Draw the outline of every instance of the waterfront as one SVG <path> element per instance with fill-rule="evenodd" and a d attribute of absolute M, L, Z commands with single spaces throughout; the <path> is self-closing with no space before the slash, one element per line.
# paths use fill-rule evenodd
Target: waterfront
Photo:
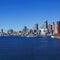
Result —
<path fill-rule="evenodd" d="M 60 60 L 60 40 L 50 38 L 46 38 L 45 36 L 45 38 L 31 37 L 33 38 L 29 37 L 31 38 L 23 37 L 0 37 L 0 60 Z"/>

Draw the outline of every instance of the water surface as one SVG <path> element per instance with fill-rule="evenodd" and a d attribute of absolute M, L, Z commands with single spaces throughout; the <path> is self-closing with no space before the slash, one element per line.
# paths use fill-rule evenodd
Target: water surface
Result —
<path fill-rule="evenodd" d="M 39 37 L 33 38 L 19 37 L 0 37 L 0 60 L 60 60 L 60 40 L 56 39 L 48 38 L 37 38 Z"/>

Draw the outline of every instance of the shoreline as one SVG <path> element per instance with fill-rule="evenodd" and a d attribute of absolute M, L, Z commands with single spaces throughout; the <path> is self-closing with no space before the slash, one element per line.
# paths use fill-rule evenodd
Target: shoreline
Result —
<path fill-rule="evenodd" d="M 60 40 L 60 36 L 55 36 L 55 38 Z"/>
<path fill-rule="evenodd" d="M 47 37 L 48 39 L 48 37 L 58 39 L 60 40 L 60 36 L 53 36 L 55 35 L 47 36 L 21 36 L 17 35 L 19 36 L 15 35 L 16 36 L 11 35 L 13 36 L 0 36 L 1 37 L 22 37 L 31 38 L 35 38 L 33 37 L 37 38 L 35 37 L 43 38 Z"/>

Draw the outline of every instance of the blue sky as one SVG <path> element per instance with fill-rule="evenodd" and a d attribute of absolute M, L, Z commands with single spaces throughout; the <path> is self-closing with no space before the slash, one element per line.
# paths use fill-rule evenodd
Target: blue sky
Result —
<path fill-rule="evenodd" d="M 0 30 L 2 27 L 5 31 L 6 30 L 13 28 L 15 30 L 19 30 L 23 28 L 25 26 L 26 26 L 30 28 L 36 23 L 38 23 L 40 27 L 45 20 L 46 20 L 50 23 L 54 22 L 53 21 L 57 22 L 55 21 L 60 20 L 60 1 L 58 0 L 0 0 Z"/>

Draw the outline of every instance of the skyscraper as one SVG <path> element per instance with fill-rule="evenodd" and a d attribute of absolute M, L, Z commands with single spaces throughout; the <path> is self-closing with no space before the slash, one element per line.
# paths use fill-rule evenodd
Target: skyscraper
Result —
<path fill-rule="evenodd" d="M 12 35 L 14 31 L 12 30 L 14 29 L 11 29 L 6 32 L 10 35 Z"/>
<path fill-rule="evenodd" d="M 55 23 L 53 21 L 52 28 L 54 34 L 55 31 Z"/>
<path fill-rule="evenodd" d="M 25 26 L 24 25 L 23 32 L 24 33 L 26 33 L 28 30 L 29 29 Z"/>
<path fill-rule="evenodd" d="M 1 29 L 1 36 L 5 35 L 4 34 L 3 29 Z"/>
<path fill-rule="evenodd" d="M 3 29 L 1 29 L 1 33 L 3 33 Z"/>
<path fill-rule="evenodd" d="M 48 24 L 47 19 L 44 23 L 44 28 L 47 29 L 48 29 Z"/>
<path fill-rule="evenodd" d="M 34 33 L 37 33 L 38 31 L 38 24 L 34 24 Z"/>
<path fill-rule="evenodd" d="M 52 31 L 52 25 L 50 23 L 48 26 L 48 31 L 51 35 Z"/>
<path fill-rule="evenodd" d="M 38 30 L 38 24 L 34 24 L 34 30 Z"/>
<path fill-rule="evenodd" d="M 55 28 L 55 33 L 53 34 L 57 34 L 58 33 L 57 29 L 58 25 L 56 23 Z"/>
<path fill-rule="evenodd" d="M 60 21 L 58 21 L 57 24 L 58 25 L 57 28 L 58 34 L 60 37 Z"/>

